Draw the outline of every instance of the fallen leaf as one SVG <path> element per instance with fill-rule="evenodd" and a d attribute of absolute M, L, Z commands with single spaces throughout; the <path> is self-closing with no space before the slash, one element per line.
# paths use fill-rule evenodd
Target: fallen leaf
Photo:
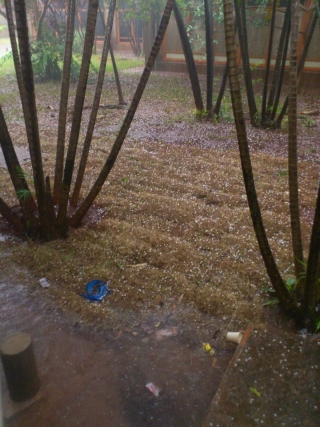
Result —
<path fill-rule="evenodd" d="M 178 301 L 180 304 L 184 296 L 184 294 L 181 294 L 181 295 L 178 300 Z"/>
<path fill-rule="evenodd" d="M 133 268 L 138 268 L 147 266 L 147 263 L 142 263 L 140 264 L 129 265 L 126 267 Z"/>
<path fill-rule="evenodd" d="M 256 388 L 250 387 L 249 386 L 250 391 L 256 395 L 257 397 L 261 397 L 261 393 L 259 391 L 258 392 Z"/>

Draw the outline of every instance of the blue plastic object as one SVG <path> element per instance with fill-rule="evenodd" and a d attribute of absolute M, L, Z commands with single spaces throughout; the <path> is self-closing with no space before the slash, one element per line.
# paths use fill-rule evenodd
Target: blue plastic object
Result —
<path fill-rule="evenodd" d="M 109 289 L 106 283 L 100 280 L 94 280 L 89 282 L 86 286 L 87 294 L 79 294 L 83 297 L 89 300 L 94 301 L 102 301 L 103 298 L 108 294 L 112 293 Z"/>

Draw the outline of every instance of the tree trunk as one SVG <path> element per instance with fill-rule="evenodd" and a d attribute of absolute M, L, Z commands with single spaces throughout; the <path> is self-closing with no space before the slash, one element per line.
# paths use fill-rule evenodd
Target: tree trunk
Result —
<path fill-rule="evenodd" d="M 265 124 L 266 112 L 266 105 L 268 89 L 269 77 L 271 59 L 273 42 L 275 24 L 276 12 L 277 0 L 273 0 L 272 12 L 270 25 L 269 40 L 267 57 L 266 62 L 265 78 L 264 83 L 262 102 L 261 117 L 261 124 L 263 125 Z"/>
<path fill-rule="evenodd" d="M 90 117 L 87 131 L 77 176 L 71 200 L 71 205 L 76 206 L 78 201 L 88 157 L 97 116 L 102 92 L 107 60 L 110 44 L 112 28 L 116 4 L 116 0 L 111 0 L 109 7 L 108 20 L 106 25 L 104 42 L 99 71 L 97 84 Z"/>
<path fill-rule="evenodd" d="M 273 77 L 270 90 L 267 105 L 265 123 L 269 126 L 270 118 L 274 105 L 274 101 L 275 95 L 279 82 L 281 70 L 281 62 L 286 55 L 286 53 L 284 54 L 285 49 L 284 49 L 287 32 L 290 24 L 290 19 L 291 7 L 290 9 L 291 0 L 288 0 L 288 3 L 285 14 L 277 52 L 277 54 L 274 68 Z"/>
<path fill-rule="evenodd" d="M 116 85 L 117 89 L 118 97 L 118 101 L 119 105 L 127 105 L 126 101 L 124 99 L 122 90 L 118 71 L 113 51 L 113 50 L 110 44 L 110 55 L 113 67 Z M 102 23 L 105 31 L 106 31 L 106 28 L 103 15 L 99 4 L 99 11 Z"/>
<path fill-rule="evenodd" d="M 87 212 L 99 193 L 111 170 L 115 162 L 134 117 L 136 111 L 149 78 L 154 64 L 162 43 L 169 21 L 172 10 L 175 0 L 167 0 L 156 38 L 149 57 L 129 109 L 123 123 L 118 135 L 105 164 L 96 181 L 85 200 L 74 215 L 70 219 L 70 225 L 74 227 L 79 226 L 82 219 Z"/>
<path fill-rule="evenodd" d="M 207 98 L 206 109 L 209 116 L 212 116 L 212 110 L 213 102 L 212 104 L 213 92 L 213 69 L 214 65 L 213 48 L 213 17 L 212 0 L 204 0 L 205 20 L 206 44 L 206 51 L 207 73 Z"/>
<path fill-rule="evenodd" d="M 33 171 L 35 189 L 38 206 L 41 231 L 41 237 L 46 240 L 47 221 L 46 214 L 45 193 L 45 189 L 43 169 L 40 142 L 35 95 L 33 74 L 30 49 L 25 1 L 18 0 L 14 0 L 17 25 L 17 30 L 19 45 L 21 65 L 26 98 L 25 107 L 25 118 L 27 135 L 31 160 Z"/>
<path fill-rule="evenodd" d="M 290 212 L 291 224 L 291 231 L 294 260 L 296 278 L 300 278 L 304 271 L 303 262 L 303 253 L 300 222 L 298 179 L 297 144 L 297 54 L 298 42 L 299 6 L 299 0 L 292 0 L 292 10 L 291 15 L 292 19 L 291 30 L 291 44 L 289 82 L 289 105 L 288 128 L 288 167 L 289 189 Z"/>
<path fill-rule="evenodd" d="M 241 162 L 244 180 L 253 225 L 260 250 L 263 259 L 271 282 L 276 292 L 281 307 L 284 312 L 288 314 L 294 314 L 296 308 L 296 304 L 288 291 L 276 265 L 266 234 L 256 193 L 251 163 L 245 125 L 238 74 L 234 30 L 233 19 L 232 0 L 224 0 L 225 35 L 226 41 L 227 58 L 229 69 L 229 73 L 230 89 L 238 139 Z"/>
<path fill-rule="evenodd" d="M 315 12 L 312 19 L 309 27 L 307 36 L 302 51 L 299 62 L 298 69 L 298 82 L 300 78 L 304 67 L 304 66 L 308 51 L 312 38 L 318 17 L 318 16 Z M 288 105 L 288 96 L 285 101 L 277 119 L 275 123 L 275 127 L 280 128 L 281 124 L 282 121 L 287 109 Z"/>
<path fill-rule="evenodd" d="M 42 38 L 42 27 L 43 21 L 44 19 L 48 8 L 51 0 L 45 0 L 43 5 L 43 9 L 38 22 L 37 33 L 37 41 L 40 41 Z"/>
<path fill-rule="evenodd" d="M 15 152 L 14 148 L 3 114 L 1 106 L 0 107 L 0 143 L 9 173 L 24 216 L 24 220 L 26 227 L 26 231 L 28 235 L 37 235 L 39 232 L 38 222 L 33 213 L 36 209 L 36 206 L 33 198 L 22 171 L 20 164 Z"/>
<path fill-rule="evenodd" d="M 75 156 L 80 132 L 80 128 L 87 83 L 94 40 L 98 6 L 99 2 L 98 0 L 90 0 L 88 7 L 87 23 L 82 61 L 77 89 L 74 106 L 73 117 L 70 136 L 68 149 L 66 157 L 60 202 L 58 216 L 58 226 L 65 226 L 67 219 L 67 209 L 69 194 L 74 168 Z"/>
<path fill-rule="evenodd" d="M 248 47 L 248 43 L 246 27 L 246 5 L 244 1 L 239 2 L 238 0 L 234 0 L 236 14 L 236 18 L 238 26 L 239 40 L 241 51 L 243 70 L 246 88 L 248 103 L 250 114 L 251 123 L 253 126 L 257 125 L 257 109 L 254 94 L 252 83 L 251 69 L 250 65 Z"/>
<path fill-rule="evenodd" d="M 192 90 L 196 108 L 200 112 L 204 110 L 203 102 L 202 98 L 200 85 L 197 72 L 195 63 L 192 51 L 188 36 L 186 31 L 182 16 L 178 6 L 176 2 L 174 2 L 173 8 L 178 29 L 185 57 L 186 64 L 192 88 Z"/>
<path fill-rule="evenodd" d="M 67 117 L 67 112 L 70 82 L 70 77 L 72 58 L 72 52 L 74 31 L 75 9 L 75 0 L 69 0 L 66 34 L 63 68 L 62 76 L 60 100 L 57 143 L 56 158 L 55 168 L 54 189 L 53 200 L 56 205 L 61 197 L 61 195 L 63 172 L 63 168 L 65 145 L 65 141 Z"/>

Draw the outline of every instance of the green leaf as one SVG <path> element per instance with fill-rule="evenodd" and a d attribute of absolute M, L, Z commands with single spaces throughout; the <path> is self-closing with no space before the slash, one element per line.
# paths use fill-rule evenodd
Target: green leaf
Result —
<path fill-rule="evenodd" d="M 273 306 L 278 304 L 279 302 L 279 300 L 277 299 L 273 299 L 263 304 L 263 306 Z"/>
<path fill-rule="evenodd" d="M 286 282 L 287 286 L 291 287 L 295 285 L 296 284 L 296 280 L 293 278 L 288 278 Z"/>
<path fill-rule="evenodd" d="M 256 388 L 250 387 L 250 389 L 249 387 L 250 391 L 258 397 L 261 397 L 261 393 L 259 391 L 258 392 Z"/>

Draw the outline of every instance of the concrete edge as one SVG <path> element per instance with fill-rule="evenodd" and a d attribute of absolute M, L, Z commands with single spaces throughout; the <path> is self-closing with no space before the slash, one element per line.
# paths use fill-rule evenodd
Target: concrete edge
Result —
<path fill-rule="evenodd" d="M 214 407 L 218 402 L 220 398 L 220 394 L 228 378 L 230 372 L 233 368 L 237 360 L 241 354 L 248 339 L 254 329 L 254 324 L 249 324 L 242 337 L 241 341 L 238 345 L 232 358 L 226 371 L 212 400 L 204 418 L 204 420 L 201 426 L 206 427 L 206 423 L 207 419 L 212 412 L 214 412 Z"/>

